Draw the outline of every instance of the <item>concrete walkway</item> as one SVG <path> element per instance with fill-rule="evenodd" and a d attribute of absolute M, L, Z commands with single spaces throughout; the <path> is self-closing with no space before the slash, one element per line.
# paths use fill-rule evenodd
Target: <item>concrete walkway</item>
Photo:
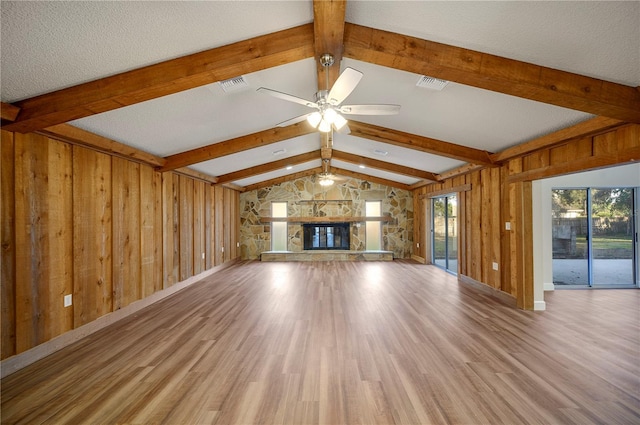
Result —
<path fill-rule="evenodd" d="M 602 259 L 600 260 L 594 260 L 593 278 L 596 285 L 633 285 L 633 262 L 629 259 L 625 260 L 615 259 Z M 558 286 L 569 285 L 587 285 L 588 281 L 588 275 L 587 260 L 563 259 L 553 259 L 553 278 L 554 284 Z"/>

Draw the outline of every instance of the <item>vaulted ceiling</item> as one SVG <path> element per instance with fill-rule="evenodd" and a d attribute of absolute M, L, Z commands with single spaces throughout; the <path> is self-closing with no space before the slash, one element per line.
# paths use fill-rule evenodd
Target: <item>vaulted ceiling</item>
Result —
<path fill-rule="evenodd" d="M 116 2 L 1 2 L 1 77 L 3 129 L 21 132 L 34 131 L 146 161 L 164 171 L 187 167 L 220 183 L 250 189 L 321 171 L 321 157 L 328 159 L 335 174 L 369 179 L 408 189 L 477 167 L 494 165 L 512 156 L 559 139 L 550 135 L 568 127 L 567 136 L 595 131 L 622 122 L 640 122 L 640 2 L 518 2 L 308 1 Z M 315 92 L 326 87 L 324 70 L 317 58 L 331 52 L 337 63 L 328 68 L 330 86 L 347 66 L 365 74 L 346 104 L 384 103 L 401 105 L 400 114 L 388 116 L 348 116 L 350 133 L 327 135 L 302 122 L 278 128 L 276 124 L 310 111 L 305 106 L 255 92 L 260 86 L 312 100 Z M 422 75 L 449 81 L 441 91 L 416 86 Z M 225 92 L 219 81 L 241 77 L 246 84 Z"/>

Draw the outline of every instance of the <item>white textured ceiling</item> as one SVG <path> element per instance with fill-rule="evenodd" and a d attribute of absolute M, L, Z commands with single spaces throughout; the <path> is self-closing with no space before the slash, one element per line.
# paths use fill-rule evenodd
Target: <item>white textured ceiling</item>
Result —
<path fill-rule="evenodd" d="M 88 2 L 20 2 L 1 1 L 0 78 L 2 102 L 12 102 L 150 64 L 311 22 L 313 18 L 312 1 Z M 504 2 L 348 1 L 345 21 L 467 48 L 633 86 L 640 86 L 640 2 Z M 271 128 L 277 123 L 306 112 L 306 108 L 254 92 L 260 85 L 311 99 L 317 86 L 314 60 L 309 59 L 245 75 L 250 87 L 237 93 L 224 93 L 217 83 L 74 121 L 71 124 L 149 152 L 164 156 Z M 384 117 L 353 117 L 360 121 L 494 152 L 589 118 L 588 114 L 452 83 L 440 92 L 415 87 L 419 75 L 344 58 L 341 67 L 350 66 L 364 72 L 364 77 L 347 103 L 396 103 L 402 106 L 400 115 Z M 459 161 L 344 135 L 335 135 L 334 149 L 436 173 L 440 173 L 463 164 Z M 319 136 L 315 134 L 193 165 L 194 169 L 216 176 L 319 149 Z M 410 184 L 416 179 L 367 169 L 333 160 L 334 166 Z M 320 161 L 236 182 L 242 186 L 318 166 Z M 378 148 L 389 152 L 383 159 L 372 152 Z M 274 158 L 272 152 L 284 148 L 286 152 Z"/>

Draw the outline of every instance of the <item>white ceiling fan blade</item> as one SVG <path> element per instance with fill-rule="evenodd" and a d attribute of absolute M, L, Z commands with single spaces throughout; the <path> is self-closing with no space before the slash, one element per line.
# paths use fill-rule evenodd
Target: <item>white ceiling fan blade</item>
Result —
<path fill-rule="evenodd" d="M 306 120 L 308 116 L 312 114 L 313 113 L 310 113 L 295 117 L 277 124 L 276 127 L 285 127 L 289 125 L 295 124 L 302 121 Z"/>
<path fill-rule="evenodd" d="M 274 90 L 262 87 L 260 87 L 257 92 L 268 94 L 275 97 L 288 101 L 304 105 L 304 106 L 313 107 L 317 108 L 319 106 L 314 102 L 308 100 L 291 95 Z"/>
<path fill-rule="evenodd" d="M 349 67 L 347 67 L 340 75 L 331 89 L 328 95 L 327 102 L 335 106 L 343 102 L 355 88 L 363 76 L 361 72 Z"/>
<path fill-rule="evenodd" d="M 388 104 L 373 104 L 371 105 L 344 105 L 339 108 L 339 111 L 344 114 L 359 115 L 394 115 L 399 113 L 400 109 L 400 105 Z"/>

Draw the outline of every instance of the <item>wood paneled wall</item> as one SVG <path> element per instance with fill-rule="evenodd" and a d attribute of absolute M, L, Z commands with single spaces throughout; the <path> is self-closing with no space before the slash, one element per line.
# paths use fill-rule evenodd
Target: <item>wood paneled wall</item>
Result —
<path fill-rule="evenodd" d="M 533 245 L 531 180 L 617 165 L 640 160 L 640 125 L 629 124 L 595 136 L 571 140 L 563 144 L 512 159 L 501 165 L 453 177 L 441 183 L 428 185 L 414 191 L 414 208 L 416 219 L 420 224 L 414 225 L 414 241 L 420 241 L 420 246 L 414 245 L 414 256 L 428 259 L 426 228 L 429 229 L 425 207 L 431 194 L 462 187 L 471 189 L 458 192 L 459 214 L 459 274 L 514 296 L 520 308 L 533 309 L 533 259 L 531 254 Z M 498 263 L 498 270 L 493 270 L 493 262 Z M 505 229 L 506 222 L 510 222 L 510 230 Z"/>
<path fill-rule="evenodd" d="M 22 352 L 199 273 L 238 257 L 236 247 L 239 217 L 239 192 L 174 173 L 158 173 L 150 166 L 33 134 L 2 132 L 1 159 L 1 307 L 1 359 L 7 358 Z M 64 295 L 73 296 L 73 306 L 64 307 Z"/>

